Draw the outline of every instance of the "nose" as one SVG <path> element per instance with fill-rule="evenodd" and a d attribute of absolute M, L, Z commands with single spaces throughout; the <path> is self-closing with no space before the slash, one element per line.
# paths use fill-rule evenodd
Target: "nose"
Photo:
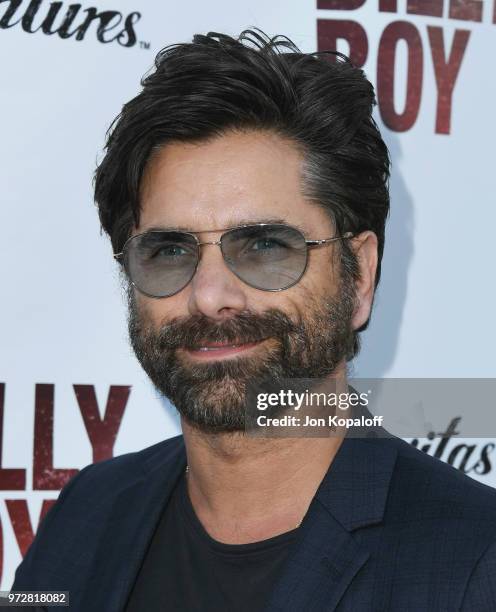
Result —
<path fill-rule="evenodd" d="M 227 266 L 223 258 L 219 245 L 208 244 L 200 247 L 199 261 L 195 275 L 192 279 L 188 307 L 191 314 L 203 314 L 211 318 L 220 320 L 247 309 L 247 301 L 244 287 L 242 283 Z"/>

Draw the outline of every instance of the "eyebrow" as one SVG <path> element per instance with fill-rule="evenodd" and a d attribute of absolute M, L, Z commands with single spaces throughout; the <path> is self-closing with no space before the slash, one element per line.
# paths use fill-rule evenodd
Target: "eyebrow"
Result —
<path fill-rule="evenodd" d="M 262 223 L 290 225 L 305 233 L 306 229 L 295 223 L 288 223 L 286 219 L 272 218 L 256 218 L 258 219 L 249 218 L 237 219 L 236 221 L 232 220 L 223 228 L 201 229 L 196 230 L 185 226 L 154 226 L 143 230 L 147 232 L 158 231 L 181 231 L 191 233 L 206 233 L 231 229 L 245 225 L 256 225 Z"/>

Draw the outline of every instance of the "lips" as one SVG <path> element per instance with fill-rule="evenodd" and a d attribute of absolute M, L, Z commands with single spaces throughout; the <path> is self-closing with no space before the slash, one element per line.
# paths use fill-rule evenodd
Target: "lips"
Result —
<path fill-rule="evenodd" d="M 204 342 L 185 350 L 191 355 L 195 355 L 199 358 L 201 356 L 211 358 L 220 358 L 234 356 L 256 346 L 265 340 L 263 337 L 262 339 L 248 342 L 246 341 L 235 340 L 234 342 Z"/>
<path fill-rule="evenodd" d="M 204 351 L 213 351 L 230 348 L 237 348 L 243 345 L 235 344 L 226 344 L 222 345 L 208 345 L 197 347 L 193 350 Z"/>
<path fill-rule="evenodd" d="M 264 339 L 256 339 L 258 340 L 245 341 L 223 342 L 202 342 L 201 344 L 194 346 L 191 350 L 205 351 L 214 350 L 226 349 L 231 348 L 237 348 L 249 344 L 255 344 L 260 342 Z"/>

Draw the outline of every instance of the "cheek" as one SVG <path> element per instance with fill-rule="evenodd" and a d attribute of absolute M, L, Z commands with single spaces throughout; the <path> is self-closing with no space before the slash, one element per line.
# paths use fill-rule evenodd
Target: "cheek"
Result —
<path fill-rule="evenodd" d="M 263 296 L 252 299 L 248 308 L 253 312 L 262 312 L 272 308 L 280 310 L 286 314 L 295 322 L 299 322 L 307 317 L 309 310 L 330 297 L 335 297 L 339 292 L 339 278 L 335 276 L 333 265 L 328 254 L 324 257 L 315 257 L 313 261 L 309 260 L 306 272 L 300 281 L 289 289 L 279 292 L 269 293 Z"/>
<path fill-rule="evenodd" d="M 332 255 L 323 248 L 319 250 L 315 249 L 309 253 L 309 258 L 307 268 L 305 274 L 300 282 L 301 288 L 307 296 L 331 295 L 335 295 L 339 288 L 339 261 L 333 261 Z"/>
<path fill-rule="evenodd" d="M 147 297 L 135 290 L 135 301 L 142 318 L 150 323 L 153 328 L 157 329 L 163 325 L 163 323 L 182 314 L 178 309 L 178 306 L 174 297 L 157 299 Z"/>
<path fill-rule="evenodd" d="M 305 312 L 308 306 L 309 301 L 308 297 L 309 293 L 306 289 L 298 285 L 286 290 L 272 294 L 272 299 L 267 300 L 262 303 L 258 301 L 252 305 L 251 311 L 255 313 L 262 313 L 272 309 L 280 311 L 289 317 L 295 324 L 299 324 L 305 316 Z"/>

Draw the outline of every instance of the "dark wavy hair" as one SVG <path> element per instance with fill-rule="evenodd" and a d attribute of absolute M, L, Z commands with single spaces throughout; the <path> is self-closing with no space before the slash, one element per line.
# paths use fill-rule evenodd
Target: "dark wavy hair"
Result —
<path fill-rule="evenodd" d="M 124 106 L 108 130 L 104 156 L 95 173 L 94 188 L 102 228 L 110 237 L 114 251 L 119 253 L 140 217 L 140 184 L 145 167 L 152 153 L 169 142 L 203 141 L 231 130 L 268 130 L 294 142 L 304 156 L 303 184 L 305 196 L 328 212 L 338 233 L 372 230 L 378 237 L 378 265 L 375 284 L 379 283 L 386 221 L 389 210 L 389 153 L 371 113 L 376 102 L 373 87 L 361 69 L 354 67 L 347 57 L 336 51 L 302 53 L 291 40 L 283 36 L 269 37 L 259 29 L 244 30 L 237 39 L 217 32 L 195 35 L 192 42 L 167 46 L 156 55 L 154 71 L 141 80 L 142 91 Z M 347 241 L 342 241 L 342 270 L 355 278 L 358 274 L 357 261 Z M 353 355 L 359 351 L 359 340 L 356 332 Z M 369 325 L 367 321 L 357 332 L 363 331 Z"/>

